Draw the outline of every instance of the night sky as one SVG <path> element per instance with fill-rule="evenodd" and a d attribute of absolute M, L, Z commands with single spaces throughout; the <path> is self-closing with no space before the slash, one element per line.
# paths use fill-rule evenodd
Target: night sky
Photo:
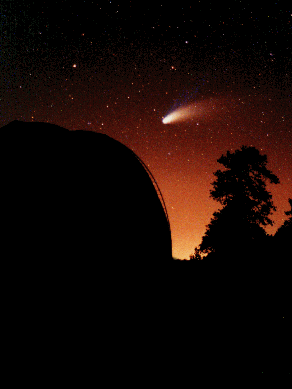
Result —
<path fill-rule="evenodd" d="M 128 146 L 148 165 L 162 192 L 170 220 L 174 258 L 188 258 L 200 242 L 213 213 L 220 206 L 208 196 L 215 171 L 223 167 L 216 160 L 228 150 L 234 151 L 243 145 L 256 147 L 269 158 L 267 167 L 280 178 L 280 184 L 268 186 L 278 210 L 273 214 L 274 226 L 265 229 L 272 235 L 287 217 L 283 212 L 289 210 L 288 197 L 292 198 L 291 175 L 292 171 L 291 78 L 292 4 L 286 1 L 210 1 L 145 2 L 137 1 L 1 1 L 0 9 L 1 17 L 0 127 L 13 120 L 36 121 L 53 123 L 72 130 L 83 129 L 104 133 Z M 192 105 L 192 116 L 182 121 L 165 124 L 161 120 L 178 107 Z"/>

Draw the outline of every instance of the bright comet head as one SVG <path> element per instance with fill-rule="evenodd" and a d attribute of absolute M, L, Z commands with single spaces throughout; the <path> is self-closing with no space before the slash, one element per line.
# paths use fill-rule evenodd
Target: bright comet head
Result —
<path fill-rule="evenodd" d="M 172 118 L 172 114 L 171 114 L 169 115 L 168 115 L 164 118 L 163 118 L 162 122 L 165 124 L 170 123 L 172 121 L 171 116 Z"/>

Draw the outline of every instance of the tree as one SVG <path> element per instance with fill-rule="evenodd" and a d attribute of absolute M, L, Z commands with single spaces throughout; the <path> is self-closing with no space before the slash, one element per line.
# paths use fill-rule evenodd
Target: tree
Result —
<path fill-rule="evenodd" d="M 289 211 L 285 211 L 285 214 L 288 216 L 290 216 L 287 221 L 286 219 L 284 223 L 279 229 L 279 231 L 282 230 L 287 229 L 291 230 L 292 224 L 292 199 L 289 198 L 288 201 L 290 205 L 291 209 Z"/>
<path fill-rule="evenodd" d="M 202 260 L 201 254 L 200 253 L 199 248 L 196 247 L 193 255 L 192 253 L 189 258 L 191 259 L 189 260 Z"/>
<path fill-rule="evenodd" d="M 290 210 L 284 213 L 289 217 L 278 229 L 275 235 L 271 237 L 272 242 L 271 243 L 269 252 L 272 259 L 271 263 L 272 263 L 271 269 L 272 273 L 270 279 L 271 280 L 273 279 L 274 290 L 277 290 L 277 303 L 283 312 L 290 310 L 291 300 L 290 302 L 291 290 L 291 269 L 292 249 L 291 245 L 292 231 L 292 200 L 291 197 L 288 201 L 290 205 Z"/>
<path fill-rule="evenodd" d="M 212 253 L 213 258 L 215 253 L 217 257 L 234 258 L 243 254 L 252 253 L 254 254 L 259 247 L 259 242 L 263 241 L 266 235 L 263 226 L 274 224 L 269 215 L 277 209 L 273 204 L 271 195 L 266 188 L 266 181 L 276 184 L 279 183 L 279 178 L 266 168 L 267 162 L 267 156 L 262 154 L 254 147 L 242 146 L 240 150 L 237 150 L 233 153 L 227 151 L 227 155 L 223 155 L 216 161 L 224 166 L 226 170 L 218 170 L 214 173 L 216 180 L 212 183 L 213 188 L 210 192 L 210 197 L 224 206 L 221 210 L 214 212 L 213 217 L 207 228 L 206 232 L 199 247 L 200 253 L 208 254 Z"/>
<path fill-rule="evenodd" d="M 291 257 L 291 249 L 292 227 L 292 199 L 288 199 L 291 208 L 289 211 L 285 211 L 285 215 L 290 216 L 287 220 L 284 221 L 283 225 L 280 226 L 275 235 L 274 248 L 275 254 L 279 256 L 282 261 L 283 261 L 287 258 Z"/>

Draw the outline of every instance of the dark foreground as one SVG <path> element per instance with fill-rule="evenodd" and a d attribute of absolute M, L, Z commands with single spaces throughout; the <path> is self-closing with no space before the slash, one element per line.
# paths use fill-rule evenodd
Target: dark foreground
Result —
<path fill-rule="evenodd" d="M 135 387 L 143 385 L 165 386 L 170 384 L 185 387 L 201 382 L 243 382 L 256 379 L 289 379 L 291 371 L 291 329 L 285 287 L 276 291 L 269 281 L 258 282 L 254 279 L 212 270 L 200 265 L 173 263 L 168 268 L 132 266 L 91 265 L 85 261 L 57 262 L 44 263 L 15 262 L 5 277 L 9 281 L 5 294 L 9 313 L 4 319 L 9 346 L 5 360 L 14 362 L 25 383 L 29 376 L 30 382 L 56 382 L 58 373 L 62 373 L 59 382 L 65 384 L 73 379 L 85 386 L 92 380 L 97 384 L 106 380 L 108 385 L 126 384 Z"/>
<path fill-rule="evenodd" d="M 1 130 L 1 262 L 2 302 L 1 309 L 3 370 L 8 376 L 11 387 L 28 386 L 89 387 L 93 386 L 120 387 L 167 387 L 171 385 L 181 388 L 210 383 L 218 385 L 236 379 L 236 387 L 244 381 L 274 377 L 278 380 L 286 378 L 291 370 L 291 340 L 290 309 L 291 303 L 290 270 L 275 266 L 255 269 L 249 258 L 240 265 L 222 265 L 221 261 L 210 263 L 202 261 L 188 263 L 171 260 L 172 246 L 168 218 L 148 173 L 135 155 L 121 144 L 102 134 L 74 132 L 48 125 L 14 123 Z"/>

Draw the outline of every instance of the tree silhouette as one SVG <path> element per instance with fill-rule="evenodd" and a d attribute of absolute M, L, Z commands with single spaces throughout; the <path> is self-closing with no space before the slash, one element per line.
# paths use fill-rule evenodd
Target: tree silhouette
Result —
<path fill-rule="evenodd" d="M 193 255 L 192 253 L 189 258 L 191 260 L 202 260 L 202 259 L 199 249 L 196 247 Z"/>
<path fill-rule="evenodd" d="M 288 216 L 290 216 L 279 229 L 278 231 L 288 230 L 288 228 L 291 232 L 292 224 L 292 199 L 289 198 L 288 201 L 290 205 L 291 208 L 290 211 L 285 211 L 285 214 Z"/>
<path fill-rule="evenodd" d="M 291 259 L 291 249 L 292 227 L 292 199 L 288 199 L 291 208 L 289 211 L 285 211 L 285 214 L 290 217 L 286 220 L 284 222 L 279 228 L 276 233 L 274 239 L 274 255 L 278 257 L 282 262 L 285 262 L 285 259 L 290 257 Z"/>
<path fill-rule="evenodd" d="M 273 221 L 269 217 L 272 212 L 276 210 L 273 204 L 271 195 L 266 188 L 266 181 L 277 184 L 280 180 L 266 167 L 267 161 L 267 155 L 261 155 L 255 147 L 242 146 L 240 150 L 237 150 L 233 153 L 227 151 L 227 155 L 223 155 L 216 161 L 224 166 L 226 170 L 217 170 L 214 174 L 216 179 L 212 184 L 214 189 L 210 191 L 210 196 L 216 201 L 223 205 L 222 209 L 214 213 L 210 223 L 199 247 L 200 254 L 213 254 L 208 257 L 218 258 L 224 257 L 225 259 L 250 254 L 256 255 L 256 251 L 260 248 L 260 243 L 267 237 L 263 226 L 272 225 Z"/>

